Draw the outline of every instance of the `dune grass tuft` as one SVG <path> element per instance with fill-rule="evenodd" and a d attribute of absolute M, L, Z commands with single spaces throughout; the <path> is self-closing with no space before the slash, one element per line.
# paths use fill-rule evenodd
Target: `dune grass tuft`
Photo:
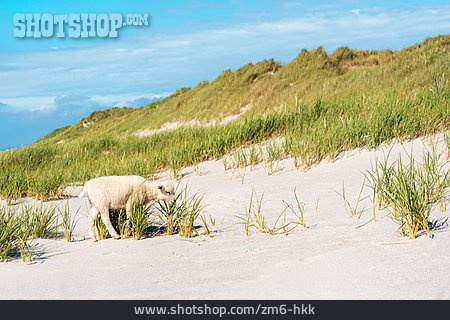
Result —
<path fill-rule="evenodd" d="M 9 208 L 0 208 L 0 263 L 6 260 L 9 253 L 11 249 L 14 245 L 16 240 L 15 234 L 18 226 L 16 222 L 14 212 Z"/>
<path fill-rule="evenodd" d="M 165 234 L 168 235 L 178 234 L 183 237 L 187 238 L 191 238 L 198 234 L 196 224 L 203 210 L 203 196 L 196 194 L 190 194 L 190 189 L 188 185 L 182 187 L 179 183 L 175 189 L 175 196 L 173 204 L 162 201 L 156 202 L 153 207 L 153 210 L 158 218 L 164 229 Z"/>
<path fill-rule="evenodd" d="M 45 238 L 56 237 L 58 232 L 58 213 L 56 207 L 53 205 L 45 205 L 43 201 L 38 205 L 26 205 L 22 206 L 22 214 L 28 217 L 28 222 L 32 228 L 32 232 L 31 236 L 34 238 Z"/>
<path fill-rule="evenodd" d="M 79 211 L 79 209 L 72 215 L 70 211 L 69 203 L 67 202 L 61 207 L 57 207 L 57 208 L 59 215 L 58 217 L 61 222 L 59 223 L 59 227 L 63 230 L 64 236 L 67 242 L 72 242 L 73 233 L 76 226 L 78 222 L 77 216 Z"/>
<path fill-rule="evenodd" d="M 256 229 L 259 233 L 263 233 L 271 235 L 287 235 L 293 231 L 298 226 L 303 226 L 304 228 L 308 228 L 306 224 L 304 215 L 305 211 L 304 204 L 299 199 L 295 189 L 294 190 L 294 195 L 296 203 L 296 207 L 284 200 L 281 201 L 284 205 L 284 208 L 281 213 L 276 219 L 273 225 L 269 224 L 263 212 L 262 208 L 263 194 L 259 198 L 252 190 L 249 203 L 245 213 L 237 216 L 239 222 L 238 223 L 243 225 L 245 234 L 248 238 L 250 234 L 250 229 Z M 289 217 L 287 212 L 291 213 Z"/>
<path fill-rule="evenodd" d="M 291 220 L 291 224 L 292 223 L 299 225 L 305 228 L 309 228 L 308 227 L 305 220 L 305 204 L 300 201 L 296 191 L 296 188 L 294 188 L 294 192 L 295 206 L 289 203 L 284 200 L 282 200 L 285 206 L 285 210 L 289 210 L 295 217 L 295 219 Z"/>
<path fill-rule="evenodd" d="M 345 190 L 345 185 L 343 181 L 342 186 L 342 192 L 338 192 L 334 190 L 343 200 L 344 206 L 346 213 L 347 217 L 356 215 L 360 214 L 365 210 L 359 208 L 361 201 L 362 201 L 368 197 L 369 196 L 363 197 L 362 196 L 362 195 L 364 188 L 366 184 L 366 179 L 364 179 L 359 191 L 355 204 L 353 206 L 349 200 Z M 374 218 L 376 221 L 376 217 L 374 214 Z"/>
<path fill-rule="evenodd" d="M 204 234 L 211 237 L 214 234 L 218 232 L 218 231 L 215 218 L 213 218 L 210 214 L 208 218 L 203 214 L 201 214 L 200 217 L 201 223 L 203 230 Z"/>
<path fill-rule="evenodd" d="M 131 210 L 130 217 L 128 217 L 128 225 L 131 233 L 134 239 L 138 240 L 145 235 L 146 230 L 152 223 L 152 215 L 151 210 L 149 206 L 137 205 L 133 205 Z M 122 234 L 126 233 L 122 230 L 121 237 L 123 238 Z"/>
<path fill-rule="evenodd" d="M 23 262 L 29 262 L 33 259 L 30 247 L 30 244 L 33 230 L 33 226 L 29 223 L 30 219 L 26 212 L 18 213 L 17 208 L 7 207 L 0 207 L 0 262 L 6 261 L 9 257 L 13 257 L 14 252 L 20 252 L 20 256 Z"/>
<path fill-rule="evenodd" d="M 436 145 L 432 143 L 432 147 L 424 154 L 422 162 L 418 162 L 411 153 L 408 154 L 406 161 L 401 157 L 396 161 L 389 164 L 387 158 L 376 162 L 375 169 L 368 171 L 368 177 L 370 177 L 370 185 L 376 194 L 379 208 L 387 207 L 391 213 L 391 217 L 399 224 L 402 235 L 408 236 L 412 239 L 416 238 L 420 232 L 425 232 L 428 236 L 431 232 L 429 218 L 432 210 L 438 205 L 443 212 L 446 208 L 447 196 L 449 185 L 448 163 L 439 161 L 443 158 L 442 154 L 437 152 Z"/>

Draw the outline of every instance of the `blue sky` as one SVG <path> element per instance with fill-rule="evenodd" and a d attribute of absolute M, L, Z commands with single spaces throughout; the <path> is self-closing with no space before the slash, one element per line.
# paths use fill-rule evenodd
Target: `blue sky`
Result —
<path fill-rule="evenodd" d="M 95 110 L 115 106 L 138 106 L 173 92 L 178 87 L 192 86 L 202 80 L 211 80 L 225 69 L 234 69 L 246 63 L 273 57 L 284 64 L 296 56 L 301 48 L 314 48 L 323 45 L 329 52 L 340 46 L 371 49 L 396 49 L 413 44 L 429 36 L 450 33 L 450 3 L 439 1 L 355 1 L 351 0 L 329 1 L 320 0 L 312 1 L 137 1 L 133 0 L 121 1 L 55 1 L 1 1 L 0 14 L 0 149 L 28 144 L 59 127 L 71 124 Z M 120 29 L 118 38 L 107 39 L 103 38 L 76 39 L 55 37 L 46 39 L 14 38 L 12 18 L 15 13 L 50 13 L 54 14 L 73 13 L 149 13 L 151 25 L 139 27 L 128 26 Z"/>

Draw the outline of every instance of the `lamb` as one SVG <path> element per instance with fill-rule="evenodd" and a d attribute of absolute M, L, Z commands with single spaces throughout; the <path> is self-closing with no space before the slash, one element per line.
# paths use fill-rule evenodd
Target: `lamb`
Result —
<path fill-rule="evenodd" d="M 105 176 L 92 179 L 85 183 L 84 188 L 79 197 L 87 196 L 91 205 L 90 211 L 88 215 L 89 225 L 89 234 L 92 241 L 97 241 L 95 222 L 99 213 L 110 235 L 115 239 L 120 239 L 119 235 L 115 230 L 110 221 L 109 212 L 110 209 L 126 209 L 127 216 L 130 215 L 133 205 L 144 205 L 154 200 L 160 200 L 168 202 L 172 202 L 174 198 L 174 191 L 172 185 L 151 182 L 140 176 Z"/>

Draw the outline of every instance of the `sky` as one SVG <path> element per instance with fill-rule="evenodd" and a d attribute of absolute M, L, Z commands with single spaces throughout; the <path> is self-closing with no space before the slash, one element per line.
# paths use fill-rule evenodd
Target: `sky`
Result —
<path fill-rule="evenodd" d="M 6 0 L 0 5 L 0 150 L 29 144 L 57 128 L 72 124 L 93 111 L 116 106 L 138 107 L 170 94 L 180 87 L 190 87 L 203 80 L 212 80 L 226 69 L 235 69 L 247 63 L 272 58 L 282 63 L 290 62 L 303 48 L 312 49 L 322 45 L 329 53 L 341 45 L 359 49 L 399 49 L 423 40 L 427 37 L 450 33 L 450 3 L 442 1 L 357 1 L 349 0 L 327 1 L 264 0 L 254 1 L 138 1 L 134 0 L 70 1 L 51 0 L 43 1 L 18 1 Z M 94 13 L 149 14 L 149 26 L 127 26 L 120 28 L 118 38 L 17 38 L 13 36 L 13 16 L 17 13 L 48 13 L 53 14 Z"/>

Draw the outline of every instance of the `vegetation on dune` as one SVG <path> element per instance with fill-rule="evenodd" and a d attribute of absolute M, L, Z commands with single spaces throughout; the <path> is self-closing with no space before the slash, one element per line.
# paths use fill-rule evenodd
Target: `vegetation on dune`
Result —
<path fill-rule="evenodd" d="M 133 206 L 129 217 L 124 210 L 110 210 L 110 216 L 112 225 L 120 235 L 123 240 L 132 236 L 136 241 L 150 234 L 171 235 L 177 234 L 185 238 L 190 238 L 202 235 L 199 229 L 201 225 L 203 229 L 203 234 L 210 236 L 215 230 L 215 220 L 210 216 L 208 222 L 202 213 L 203 209 L 203 197 L 198 194 L 190 194 L 190 188 L 186 185 L 182 187 L 179 183 L 175 189 L 175 195 L 174 202 L 168 203 L 161 201 L 155 201 L 148 205 L 140 206 Z M 110 236 L 99 214 L 96 223 L 98 230 L 99 241 L 106 239 Z"/>
<path fill-rule="evenodd" d="M 448 161 L 442 153 L 437 150 L 436 144 L 432 142 L 431 147 L 424 155 L 422 161 L 418 161 L 409 153 L 405 161 L 401 156 L 394 162 L 389 161 L 389 154 L 382 160 L 377 160 L 374 166 L 366 175 L 369 181 L 369 185 L 373 191 L 374 213 L 376 204 L 379 209 L 388 209 L 391 213 L 391 217 L 399 224 L 402 235 L 415 239 L 421 232 L 425 232 L 428 236 L 436 225 L 436 221 L 430 221 L 431 212 L 435 207 L 439 207 L 440 211 L 445 211 L 447 206 L 447 198 L 450 185 L 450 177 L 448 169 Z"/>
<path fill-rule="evenodd" d="M 250 236 L 250 230 L 255 229 L 260 233 L 264 233 L 270 235 L 287 235 L 293 231 L 299 226 L 307 229 L 308 227 L 305 221 L 305 205 L 300 201 L 295 189 L 294 190 L 295 205 L 283 200 L 284 209 L 275 221 L 273 225 L 270 224 L 263 213 L 262 207 L 263 195 L 259 197 L 252 191 L 247 209 L 245 214 L 237 215 L 238 223 L 244 226 L 244 230 L 246 237 Z"/>
<path fill-rule="evenodd" d="M 135 241 L 150 235 L 178 235 L 185 238 L 192 238 L 198 236 L 211 236 L 218 232 L 215 221 L 210 214 L 208 220 L 203 212 L 203 197 L 197 193 L 192 194 L 189 187 L 178 184 L 175 190 L 175 201 L 169 204 L 162 201 L 156 201 L 148 205 L 133 205 L 129 217 L 124 209 L 116 210 L 110 210 L 111 223 L 123 240 L 132 237 Z M 51 203 L 37 202 L 33 204 L 24 204 L 13 206 L 0 206 L 0 262 L 11 260 L 20 256 L 23 262 L 31 262 L 38 254 L 32 244 L 33 240 L 40 238 L 55 239 L 64 238 L 68 242 L 72 242 L 75 228 L 78 222 L 79 209 L 74 212 L 70 210 L 69 201 L 59 207 Z M 99 240 L 105 240 L 110 236 L 99 214 L 96 223 Z"/>
<path fill-rule="evenodd" d="M 23 204 L 18 206 L 0 207 L 0 262 L 2 262 L 20 256 L 23 262 L 31 262 L 34 258 L 33 253 L 34 249 L 32 245 L 33 240 L 39 238 L 57 238 L 64 235 L 68 242 L 72 241 L 72 236 L 76 221 L 76 214 L 72 216 L 69 209 L 68 202 L 62 209 L 57 208 L 53 205 L 47 205 L 41 202 L 33 205 L 29 204 Z"/>
<path fill-rule="evenodd" d="M 237 148 L 259 143 L 273 137 L 284 136 L 282 151 L 276 150 L 263 160 L 267 161 L 268 171 L 278 157 L 293 156 L 304 169 L 328 156 L 332 158 L 344 150 L 363 146 L 374 147 L 393 138 L 407 139 L 447 130 L 450 122 L 449 108 L 450 88 L 449 72 L 450 60 L 450 36 L 446 35 L 428 39 L 412 47 L 397 51 L 370 51 L 341 48 L 329 55 L 321 48 L 310 51 L 304 50 L 291 62 L 283 66 L 272 60 L 247 65 L 235 71 L 225 71 L 212 82 L 203 81 L 193 88 L 179 89 L 171 96 L 138 109 L 113 109 L 96 112 L 72 126 L 59 129 L 30 146 L 0 153 L 0 196 L 9 200 L 26 195 L 47 198 L 60 196 L 61 186 L 103 175 L 132 174 L 148 176 L 164 168 L 177 172 L 183 167 L 231 153 Z M 238 113 L 245 105 L 252 105 L 251 109 L 237 120 L 223 125 L 187 127 L 143 137 L 132 135 L 138 130 L 155 129 L 168 122 L 198 120 L 202 122 Z M 254 154 L 252 162 L 258 161 Z"/>
<path fill-rule="evenodd" d="M 199 234 L 196 228 L 196 222 L 201 216 L 204 204 L 202 204 L 203 196 L 196 194 L 190 195 L 190 188 L 187 186 L 182 187 L 178 184 L 175 191 L 176 196 L 173 203 L 169 203 L 161 201 L 155 203 L 154 208 L 155 213 L 166 235 L 179 234 L 185 238 L 191 238 Z M 210 233 L 208 225 L 203 217 L 202 221 L 206 234 Z"/>

